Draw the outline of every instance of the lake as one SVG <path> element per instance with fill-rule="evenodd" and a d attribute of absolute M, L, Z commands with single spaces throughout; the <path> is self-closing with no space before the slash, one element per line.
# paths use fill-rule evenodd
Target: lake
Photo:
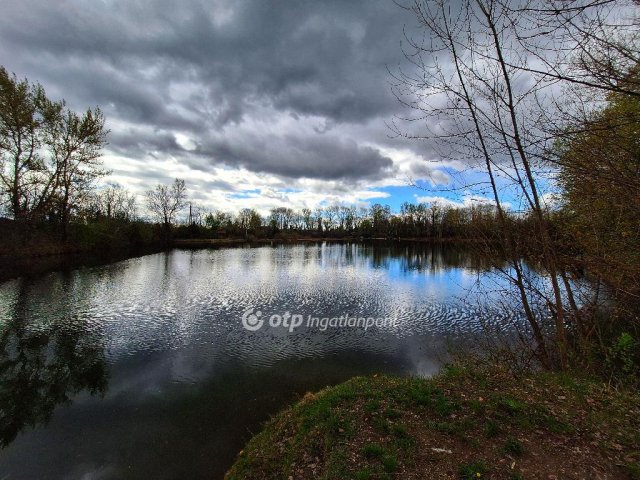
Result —
<path fill-rule="evenodd" d="M 308 243 L 304 244 L 218 249 L 175 250 L 103 265 L 13 280 L 0 284 L 0 443 L 0 479 L 220 479 L 241 448 L 266 419 L 304 394 L 355 376 L 377 372 L 424 376 L 436 373 L 451 350 L 471 348 L 485 330 L 499 327 L 505 320 L 494 308 L 502 299 L 500 280 L 488 272 L 485 260 L 462 247 L 399 244 Z"/>

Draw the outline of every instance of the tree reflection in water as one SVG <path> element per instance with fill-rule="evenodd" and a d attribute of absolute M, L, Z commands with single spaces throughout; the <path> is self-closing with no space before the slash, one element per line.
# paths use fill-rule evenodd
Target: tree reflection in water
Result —
<path fill-rule="evenodd" d="M 101 339 L 85 327 L 86 320 L 80 319 L 64 319 L 42 322 L 32 317 L 27 308 L 29 294 L 22 281 L 9 318 L 0 327 L 0 446 L 4 448 L 12 442 L 23 429 L 48 423 L 57 405 L 70 404 L 75 395 L 85 390 L 93 394 L 105 395 L 108 382 L 108 371 Z"/>
<path fill-rule="evenodd" d="M 407 273 L 412 271 L 419 272 L 439 272 L 455 268 L 465 268 L 477 272 L 486 271 L 495 266 L 505 267 L 504 260 L 488 253 L 481 245 L 462 245 L 434 244 L 419 242 L 377 242 L 368 244 L 352 244 L 358 247 L 358 256 L 362 258 L 369 258 L 373 267 L 378 268 L 389 269 L 392 262 L 398 262 L 402 272 Z"/>

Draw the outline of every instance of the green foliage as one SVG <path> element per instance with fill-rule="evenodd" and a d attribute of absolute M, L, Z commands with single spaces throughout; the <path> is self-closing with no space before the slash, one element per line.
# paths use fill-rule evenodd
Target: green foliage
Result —
<path fill-rule="evenodd" d="M 486 424 L 485 429 L 485 435 L 489 438 L 493 438 L 497 436 L 501 433 L 501 429 L 499 423 L 493 420 L 489 420 Z"/>
<path fill-rule="evenodd" d="M 525 405 L 520 401 L 516 399 L 509 397 L 503 397 L 499 399 L 499 406 L 503 409 L 511 414 L 516 414 L 521 412 L 525 409 Z"/>
<path fill-rule="evenodd" d="M 639 344 L 629 333 L 623 332 L 617 338 L 609 349 L 607 357 L 607 363 L 609 368 L 614 375 L 621 376 L 622 379 L 633 379 L 638 372 L 638 366 L 637 359 Z"/>
<path fill-rule="evenodd" d="M 602 278 L 616 289 L 616 296 L 628 299 L 637 297 L 640 292 L 640 199 L 637 188 L 640 183 L 640 144 L 637 140 L 640 126 L 640 96 L 614 94 L 609 97 L 607 106 L 589 120 L 573 127 L 562 140 L 558 142 L 560 172 L 559 179 L 565 196 L 564 223 L 561 227 L 566 228 L 571 237 L 568 241 L 577 243 L 582 263 L 589 271 Z"/>
<path fill-rule="evenodd" d="M 458 472 L 461 480 L 476 480 L 480 478 L 488 472 L 488 468 L 483 461 L 479 460 L 480 461 L 475 461 L 469 464 L 465 464 L 460 467 Z"/>
<path fill-rule="evenodd" d="M 459 478 L 479 479 L 497 476 L 515 479 L 524 478 L 517 469 L 506 471 L 505 456 L 538 455 L 560 443 L 565 444 L 573 433 L 580 430 L 580 436 L 571 437 L 581 446 L 596 434 L 604 448 L 614 442 L 617 446 L 615 455 L 631 475 L 637 465 L 627 460 L 638 442 L 637 418 L 631 414 L 638 404 L 636 391 L 602 389 L 602 383 L 591 380 L 568 379 L 566 372 L 562 374 L 539 372 L 525 378 L 516 378 L 502 371 L 461 370 L 454 378 L 444 374 L 430 379 L 379 377 L 356 378 L 344 384 L 326 390 L 277 416 L 244 450 L 228 478 L 248 479 L 287 478 L 309 453 L 324 459 L 320 478 L 351 479 L 389 479 L 398 477 L 401 472 L 412 479 L 417 472 L 424 473 L 423 450 L 439 443 L 454 454 L 434 454 L 434 464 L 458 472 Z M 442 417 L 435 409 L 439 398 L 461 402 L 455 416 Z M 348 437 L 336 432 L 334 420 L 351 422 L 354 431 Z M 470 407 L 470 391 L 476 399 L 481 397 L 485 407 L 480 413 Z M 441 442 L 444 434 L 450 441 Z M 614 468 L 613 459 L 607 468 Z M 287 454 L 283 459 L 283 446 Z"/>
<path fill-rule="evenodd" d="M 636 462 L 635 462 L 624 465 L 624 467 L 628 474 L 630 479 L 633 480 L 640 480 L 640 461 Z"/>
<path fill-rule="evenodd" d="M 459 409 L 459 406 L 457 402 L 447 399 L 440 391 L 435 398 L 435 410 L 439 415 L 444 417 L 451 415 L 454 411 Z"/>
<path fill-rule="evenodd" d="M 430 384 L 414 380 L 410 386 L 409 393 L 410 398 L 417 403 L 421 405 L 431 405 L 433 400 L 432 398 L 434 394 L 438 393 L 442 393 Z"/>
<path fill-rule="evenodd" d="M 366 403 L 364 407 L 364 411 L 367 413 L 373 413 L 379 410 L 381 406 L 380 400 L 376 399 L 371 399 Z"/>
<path fill-rule="evenodd" d="M 405 451 L 409 450 L 414 447 L 415 443 L 414 439 L 408 436 L 400 438 L 396 438 L 393 442 L 393 444 L 397 449 Z"/>
<path fill-rule="evenodd" d="M 408 436 L 408 431 L 406 426 L 401 424 L 393 424 L 390 429 L 392 434 L 397 437 L 400 438 L 407 438 Z"/>
<path fill-rule="evenodd" d="M 446 376 L 452 379 L 459 377 L 464 375 L 465 371 L 464 366 L 454 363 L 449 363 L 444 365 L 442 369 L 442 375 Z"/>
<path fill-rule="evenodd" d="M 374 478 L 374 472 L 370 468 L 365 468 L 356 472 L 355 477 L 356 480 L 369 480 L 373 478 Z"/>
<path fill-rule="evenodd" d="M 389 421 L 384 418 L 380 417 L 376 417 L 373 421 L 374 426 L 376 430 L 384 434 L 387 434 L 391 432 L 391 425 L 392 425 Z"/>
<path fill-rule="evenodd" d="M 380 445 L 375 443 L 370 443 L 365 445 L 362 449 L 362 453 L 365 457 L 372 458 L 379 458 L 383 456 L 386 450 Z"/>
<path fill-rule="evenodd" d="M 396 419 L 401 417 L 401 413 L 397 410 L 392 408 L 389 408 L 385 409 L 384 414 L 388 419 Z"/>
<path fill-rule="evenodd" d="M 27 224 L 53 219 L 62 226 L 62 232 L 65 238 L 72 214 L 80 209 L 82 203 L 92 189 L 94 180 L 108 173 L 102 169 L 100 157 L 106 139 L 105 120 L 99 108 L 91 109 L 80 115 L 67 108 L 64 101 L 51 101 L 46 95 L 41 85 L 18 79 L 0 66 L 0 190 L 2 197 L 0 203 L 6 203 L 14 219 Z"/>
<path fill-rule="evenodd" d="M 386 472 L 391 473 L 397 470 L 398 466 L 398 460 L 396 456 L 391 454 L 387 454 L 389 455 L 385 455 L 381 458 L 381 462 Z"/>
<path fill-rule="evenodd" d="M 508 453 L 517 456 L 521 456 L 524 452 L 524 448 L 521 442 L 516 439 L 512 437 L 508 437 L 505 442 L 503 447 L 504 451 Z"/>
<path fill-rule="evenodd" d="M 82 224 L 71 224 L 69 235 L 69 240 L 81 246 L 85 249 L 96 251 L 103 253 L 114 252 L 121 250 L 128 250 L 147 247 L 158 244 L 159 240 L 154 229 L 154 225 L 138 221 L 134 222 L 114 220 L 98 220 L 90 223 Z"/>

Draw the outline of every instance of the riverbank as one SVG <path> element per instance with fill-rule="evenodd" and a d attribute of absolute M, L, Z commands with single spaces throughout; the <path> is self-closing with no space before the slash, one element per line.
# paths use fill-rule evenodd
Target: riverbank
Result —
<path fill-rule="evenodd" d="M 128 259 L 163 251 L 161 246 L 150 246 L 115 249 L 106 251 L 86 250 L 76 248 L 60 249 L 53 249 L 45 253 L 39 251 L 33 255 L 0 255 L 0 282 L 6 281 L 19 277 L 34 277 L 56 271 L 68 271 L 83 267 L 91 267 L 109 264 Z"/>
<path fill-rule="evenodd" d="M 304 397 L 300 402 L 277 415 L 250 441 L 226 476 L 226 480 L 277 479 L 456 479 L 640 479 L 640 396 L 637 392 L 617 391 L 595 380 L 581 379 L 565 374 L 535 373 L 517 377 L 501 369 L 470 366 L 451 366 L 432 379 L 401 378 L 385 376 L 359 377 Z"/>
<path fill-rule="evenodd" d="M 407 243 L 446 244 L 460 244 L 487 243 L 483 240 L 479 239 L 453 238 L 409 237 L 395 238 L 391 239 L 383 237 L 366 237 L 368 238 L 349 236 L 328 237 L 316 236 L 297 236 L 282 236 L 259 238 L 200 238 L 186 239 L 182 238 L 172 240 L 170 244 L 172 247 L 183 248 L 203 248 L 220 246 L 253 245 L 265 245 L 278 244 L 332 242 L 336 243 L 351 242 L 374 242 Z"/>
<path fill-rule="evenodd" d="M 191 249 L 232 247 L 246 245 L 255 246 L 298 243 L 314 243 L 326 241 L 335 242 L 358 241 L 357 239 L 311 238 L 262 239 L 227 238 L 219 239 L 174 239 L 168 245 L 159 241 L 139 246 L 131 246 L 115 243 L 110 245 L 92 246 L 81 246 L 73 243 L 51 242 L 34 243 L 24 246 L 17 246 L 13 245 L 9 248 L 0 248 L 0 282 L 21 276 L 33 276 L 59 270 L 69 270 L 86 266 L 98 266 L 148 254 L 156 253 L 174 248 Z"/>
<path fill-rule="evenodd" d="M 34 276 L 57 270 L 68 270 L 85 266 L 101 265 L 160 251 L 167 247 L 153 225 L 138 221 L 106 220 L 89 224 L 71 224 L 65 240 L 54 225 L 40 225 L 33 227 L 19 224 L 12 220 L 0 218 L 0 281 L 22 276 Z"/>
<path fill-rule="evenodd" d="M 85 266 L 93 266 L 106 264 L 174 248 L 189 249 L 236 247 L 237 246 L 258 246 L 303 243 L 318 243 L 322 242 L 339 243 L 351 242 L 364 243 L 386 243 L 393 244 L 408 243 L 442 245 L 463 245 L 474 243 L 474 240 L 464 239 L 410 238 L 390 240 L 385 238 L 332 237 L 299 236 L 293 235 L 270 238 L 241 238 L 191 239 L 181 238 L 171 240 L 168 244 L 157 239 L 148 238 L 143 242 L 133 245 L 121 237 L 105 238 L 99 243 L 94 242 L 84 245 L 79 243 L 55 241 L 45 236 L 42 241 L 33 241 L 23 246 L 17 241 L 0 244 L 0 282 L 21 276 L 39 275 L 58 270 L 68 270 Z"/>
<path fill-rule="evenodd" d="M 209 238 L 179 239 L 175 239 L 171 241 L 170 246 L 176 248 L 201 248 L 230 246 L 247 245 L 267 245 L 278 244 L 301 243 L 334 242 L 342 242 L 359 241 L 359 239 L 350 237 L 338 238 L 308 237 L 289 237 L 277 238 L 217 238 L 213 239 Z"/>

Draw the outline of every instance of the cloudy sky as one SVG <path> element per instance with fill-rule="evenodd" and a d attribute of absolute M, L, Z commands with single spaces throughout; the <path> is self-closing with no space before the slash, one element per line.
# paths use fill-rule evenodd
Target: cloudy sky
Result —
<path fill-rule="evenodd" d="M 408 114 L 391 93 L 389 72 L 401 67 L 403 31 L 417 28 L 414 16 L 389 0 L 312 1 L 150 0 L 7 0 L 0 15 L 0 63 L 17 76 L 42 83 L 50 97 L 66 99 L 70 107 L 79 111 L 98 104 L 105 114 L 110 131 L 104 164 L 114 172 L 109 180 L 140 194 L 155 184 L 185 178 L 191 198 L 208 209 L 236 210 L 251 206 L 264 213 L 277 206 L 313 208 L 338 202 L 365 205 L 378 202 L 397 208 L 401 202 L 445 196 L 453 201 L 465 201 L 465 195 L 445 192 L 456 175 L 456 164 L 437 164 L 438 156 L 428 143 L 394 138 L 386 124 L 396 116 Z M 423 190 L 408 185 L 413 181 L 423 185 Z"/>

